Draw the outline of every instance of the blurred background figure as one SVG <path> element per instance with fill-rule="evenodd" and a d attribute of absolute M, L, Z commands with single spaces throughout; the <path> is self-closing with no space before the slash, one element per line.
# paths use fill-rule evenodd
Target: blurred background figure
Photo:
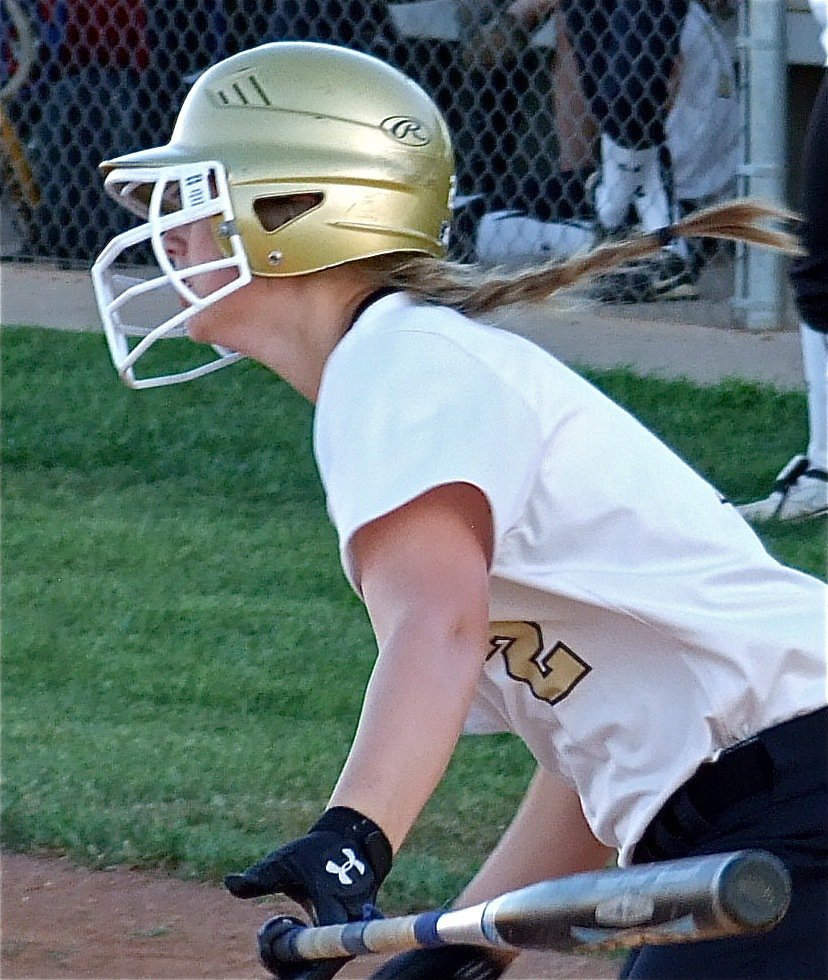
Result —
<path fill-rule="evenodd" d="M 529 255 L 568 254 L 605 237 L 636 228 L 647 231 L 672 223 L 678 216 L 731 193 L 739 151 L 739 110 L 732 54 L 717 22 L 706 7 L 695 0 L 649 0 L 645 3 L 622 0 L 515 0 L 484 25 L 470 47 L 476 60 L 493 60 L 498 49 L 507 60 L 555 12 L 555 54 L 551 69 L 559 170 L 543 184 L 516 180 L 511 199 L 481 221 L 477 247 L 482 260 L 501 261 L 503 247 Z M 655 260 L 615 276 L 608 291 L 613 299 L 690 298 L 696 294 L 694 285 L 707 254 L 672 244 Z"/>
<path fill-rule="evenodd" d="M 791 281 L 800 321 L 800 333 L 804 372 L 807 386 L 809 438 L 805 453 L 795 455 L 778 475 L 770 494 L 765 498 L 740 507 L 743 516 L 754 523 L 770 520 L 799 520 L 828 514 L 828 172 L 825 167 L 828 156 L 828 80 L 824 75 L 808 123 L 803 161 L 803 193 L 802 208 L 804 219 L 802 235 L 808 253 L 791 264 Z M 828 64 L 828 3 L 824 0 L 811 0 L 811 7 L 822 28 L 821 37 Z"/>
<path fill-rule="evenodd" d="M 191 77 L 217 58 L 224 33 L 217 0 L 201 0 L 186 7 L 176 0 L 1 0 L 0 5 L 0 39 L 3 77 L 15 73 L 21 23 L 30 37 L 33 56 L 22 83 L 2 105 L 10 125 L 3 128 L 3 151 L 7 162 L 17 152 L 31 181 L 25 187 L 18 174 L 16 202 L 21 212 L 18 253 L 86 264 L 124 223 L 117 205 L 96 193 L 98 162 L 167 135 Z"/>
<path fill-rule="evenodd" d="M 224 4 L 228 39 L 225 54 L 232 54 L 268 41 L 281 40 L 301 40 L 335 44 L 369 53 L 399 67 L 405 59 L 403 46 L 398 36 L 385 0 L 281 0 L 265 4 L 258 0 L 227 0 Z"/>
<path fill-rule="evenodd" d="M 118 154 L 141 141 L 140 101 L 143 75 L 150 62 L 150 46 L 147 34 L 147 18 L 143 0 L 47 0 L 33 5 L 33 22 L 39 34 L 39 63 L 28 90 L 32 112 L 28 148 L 32 169 L 40 190 L 40 200 L 27 234 L 35 254 L 64 259 L 86 259 L 110 238 L 119 221 L 117 205 L 103 200 L 97 190 L 97 167 L 101 152 Z"/>

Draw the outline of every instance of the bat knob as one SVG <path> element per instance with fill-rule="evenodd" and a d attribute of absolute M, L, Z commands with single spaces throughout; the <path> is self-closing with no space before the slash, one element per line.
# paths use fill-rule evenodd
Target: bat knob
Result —
<path fill-rule="evenodd" d="M 305 923 L 294 917 L 286 915 L 271 917 L 260 928 L 257 934 L 259 957 L 266 969 L 275 976 L 279 976 L 287 963 L 294 963 L 302 959 L 295 953 L 295 936 L 306 927 Z"/>

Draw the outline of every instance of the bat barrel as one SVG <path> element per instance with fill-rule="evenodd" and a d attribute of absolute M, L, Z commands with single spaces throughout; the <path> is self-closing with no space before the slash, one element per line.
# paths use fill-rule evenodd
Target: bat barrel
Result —
<path fill-rule="evenodd" d="M 555 948 L 560 950 L 629 948 L 652 942 L 664 943 L 716 938 L 769 930 L 785 915 L 790 899 L 790 877 L 777 857 L 762 851 L 742 851 L 583 874 L 535 885 L 500 897 L 489 904 L 484 917 L 484 930 L 502 943 L 522 948 Z"/>

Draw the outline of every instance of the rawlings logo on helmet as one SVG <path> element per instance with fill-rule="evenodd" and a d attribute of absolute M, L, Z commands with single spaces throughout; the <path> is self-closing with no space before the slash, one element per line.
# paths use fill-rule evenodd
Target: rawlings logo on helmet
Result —
<path fill-rule="evenodd" d="M 431 136 L 426 126 L 419 120 L 413 117 L 395 116 L 385 119 L 381 124 L 381 129 L 393 139 L 408 146 L 425 146 L 431 142 Z"/>

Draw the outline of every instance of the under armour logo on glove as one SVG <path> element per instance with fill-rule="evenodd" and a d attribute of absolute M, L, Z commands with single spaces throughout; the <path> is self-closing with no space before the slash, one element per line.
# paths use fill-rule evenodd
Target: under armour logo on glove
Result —
<path fill-rule="evenodd" d="M 349 848 L 343 848 L 342 853 L 346 859 L 345 863 L 341 866 L 336 864 L 333 860 L 328 860 L 325 869 L 328 873 L 337 875 L 341 884 L 345 886 L 349 886 L 353 884 L 353 880 L 348 873 L 355 869 L 361 877 L 365 872 L 365 866 L 363 862 L 357 858 L 353 850 Z"/>
<path fill-rule="evenodd" d="M 253 898 L 268 894 L 283 893 L 304 907 L 316 925 L 362 920 L 364 907 L 375 905 L 379 886 L 392 867 L 392 848 L 378 824 L 349 807 L 332 807 L 324 813 L 307 835 L 284 845 L 244 871 L 226 876 L 225 883 L 230 893 L 240 898 Z"/>

